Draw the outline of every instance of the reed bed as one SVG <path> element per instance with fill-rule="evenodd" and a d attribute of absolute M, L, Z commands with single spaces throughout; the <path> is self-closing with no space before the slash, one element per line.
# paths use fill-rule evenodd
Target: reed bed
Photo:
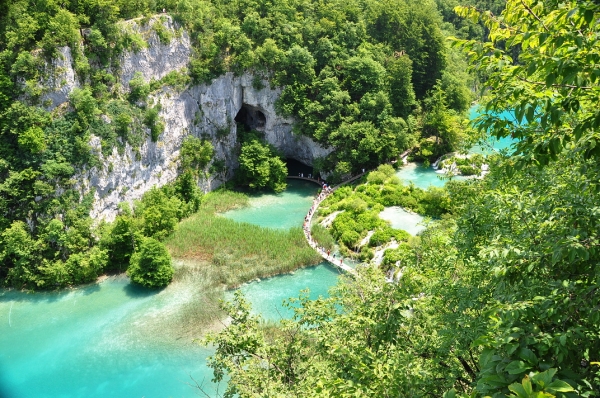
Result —
<path fill-rule="evenodd" d="M 204 260 L 211 264 L 214 282 L 231 288 L 252 280 L 289 272 L 304 266 L 318 264 L 321 260 L 320 256 L 307 244 L 301 227 L 284 230 L 274 230 L 250 224 L 237 222 L 218 215 L 216 211 L 224 211 L 245 205 L 244 195 L 227 191 L 218 191 L 208 195 L 199 212 L 180 223 L 178 228 L 165 242 L 174 258 Z"/>
<path fill-rule="evenodd" d="M 328 229 L 319 224 L 314 224 L 311 228 L 311 235 L 318 245 L 323 247 L 328 250 L 332 250 L 335 245 L 335 240 L 331 234 Z"/>
<path fill-rule="evenodd" d="M 222 190 L 213 191 L 206 194 L 203 198 L 201 208 L 206 211 L 213 213 L 220 213 L 239 208 L 247 207 L 249 201 L 248 196 L 242 193 L 221 189 Z"/>

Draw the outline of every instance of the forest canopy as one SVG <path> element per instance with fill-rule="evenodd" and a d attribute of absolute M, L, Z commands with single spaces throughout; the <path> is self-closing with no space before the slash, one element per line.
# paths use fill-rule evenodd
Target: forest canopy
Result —
<path fill-rule="evenodd" d="M 333 149 L 330 155 L 315 162 L 318 169 L 330 173 L 332 181 L 396 158 L 406 150 L 415 147 L 414 158 L 428 161 L 468 145 L 469 136 L 464 113 L 472 99 L 464 63 L 447 44 L 444 35 L 453 29 L 443 18 L 433 0 L 341 1 L 318 2 L 313 0 L 263 1 L 145 0 L 133 2 L 118 0 L 39 1 L 19 0 L 0 4 L 0 255 L 3 259 L 0 274 L 9 286 L 47 288 L 77 283 L 74 277 L 57 277 L 72 255 L 89 252 L 105 239 L 88 215 L 93 205 L 93 192 L 84 195 L 77 180 L 89 170 L 105 169 L 109 174 L 112 167 L 99 161 L 115 151 L 121 154 L 129 147 L 136 154 L 145 142 L 157 142 L 165 131 L 161 102 L 155 103 L 154 96 L 164 85 L 180 91 L 193 85 L 206 84 L 225 73 L 252 73 L 258 89 L 264 80 L 283 90 L 276 105 L 278 114 L 295 119 L 295 131 Z M 149 47 L 148 39 L 132 26 L 148 28 L 164 46 L 187 31 L 193 53 L 187 68 L 170 72 L 158 81 L 146 81 L 138 72 L 124 85 L 120 78 L 121 56 Z M 269 162 L 256 162 L 249 150 L 265 147 L 264 141 L 238 149 L 242 171 L 259 188 L 282 190 L 285 169 L 276 155 L 269 155 Z M 48 96 L 55 72 L 49 65 L 69 54 L 76 84 L 64 104 L 55 108 Z M 202 160 L 201 170 L 186 170 L 177 185 L 195 183 L 211 174 L 225 174 L 222 159 Z M 24 252 L 11 247 L 14 234 L 27 236 L 31 244 Z M 109 248 L 100 258 L 128 260 L 131 253 Z M 197 146 L 212 157 L 210 138 Z M 148 237 L 155 237 L 152 225 L 139 227 Z M 88 279 L 106 267 L 95 265 Z M 24 266 L 18 277 L 6 277 Z M 224 132 L 218 130 L 213 145 Z M 168 212 L 164 220 L 176 219 Z M 169 205 L 156 207 L 169 212 Z M 151 220 L 149 212 L 140 219 Z"/>
<path fill-rule="evenodd" d="M 600 390 L 600 267 L 599 234 L 600 172 L 597 142 L 600 119 L 598 88 L 600 45 L 600 5 L 591 1 L 560 1 L 509 0 L 500 16 L 471 7 L 458 7 L 459 15 L 483 21 L 490 41 L 458 40 L 457 45 L 465 49 L 477 73 L 487 76 L 482 115 L 476 123 L 482 133 L 517 138 L 514 157 L 504 154 L 490 161 L 491 171 L 484 179 L 448 183 L 449 214 L 431 225 L 415 240 L 411 240 L 392 258 L 402 279 L 390 284 L 378 267 L 360 267 L 358 277 L 345 279 L 332 290 L 331 297 L 310 301 L 307 293 L 289 303 L 295 310 L 294 320 L 281 322 L 278 328 L 264 328 L 240 295 L 225 306 L 233 321 L 230 327 L 206 340 L 218 347 L 211 361 L 216 381 L 230 376 L 225 396 L 279 395 L 284 396 L 350 396 L 539 397 L 596 397 Z M 374 177 L 365 184 L 364 191 L 381 189 Z M 514 113 L 509 119 L 499 116 L 506 110 Z"/>

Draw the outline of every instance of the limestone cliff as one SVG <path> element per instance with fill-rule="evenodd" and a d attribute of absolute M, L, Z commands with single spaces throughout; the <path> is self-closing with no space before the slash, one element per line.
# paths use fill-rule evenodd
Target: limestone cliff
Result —
<path fill-rule="evenodd" d="M 178 158 L 182 140 L 189 134 L 211 140 L 215 149 L 215 159 L 224 160 L 226 167 L 225 171 L 202 182 L 205 191 L 214 189 L 231 176 L 233 170 L 237 165 L 235 150 L 237 138 L 236 119 L 264 132 L 266 140 L 289 157 L 310 165 L 315 158 L 327 155 L 331 151 L 317 144 L 307 137 L 295 136 L 292 132 L 293 120 L 277 115 L 274 105 L 280 94 L 280 88 L 272 88 L 266 80 L 262 81 L 263 88 L 257 89 L 252 84 L 254 77 L 250 72 L 238 77 L 228 73 L 207 84 L 191 86 L 183 90 L 165 87 L 149 100 L 162 105 L 160 116 L 166 128 L 155 143 L 148 137 L 140 148 L 127 147 L 120 154 L 115 147 L 109 156 L 102 156 L 100 149 L 100 139 L 92 136 L 91 147 L 99 154 L 102 167 L 89 170 L 78 176 L 82 193 L 94 191 L 95 199 L 91 217 L 113 220 L 120 202 L 138 199 L 153 186 L 161 186 L 176 179 L 178 171 Z M 147 39 L 148 47 L 137 52 L 130 52 L 123 54 L 117 74 L 124 88 L 128 87 L 129 82 L 136 72 L 140 72 L 146 80 L 161 78 L 171 71 L 180 70 L 188 65 L 192 51 L 188 34 L 177 29 L 170 17 L 162 17 L 142 26 L 130 21 L 131 28 L 140 33 Z M 60 68 L 59 80 L 64 82 L 44 97 L 51 102 L 50 108 L 54 108 L 67 100 L 70 90 L 78 86 L 76 76 L 70 64 L 70 53 L 68 49 L 62 49 L 63 58 L 55 62 Z M 169 44 L 163 44 L 151 27 L 156 20 L 162 21 L 163 26 L 174 34 Z"/>

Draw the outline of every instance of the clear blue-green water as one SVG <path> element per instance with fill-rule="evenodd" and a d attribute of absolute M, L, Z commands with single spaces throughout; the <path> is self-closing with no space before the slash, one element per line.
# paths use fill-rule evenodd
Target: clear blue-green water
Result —
<path fill-rule="evenodd" d="M 516 142 L 513 138 L 507 137 L 499 139 L 489 137 L 483 141 L 473 146 L 469 151 L 473 153 L 488 154 L 504 150 L 509 150 L 512 144 Z M 475 106 L 471 107 L 469 111 L 469 119 L 473 120 L 481 114 L 481 111 L 476 104 Z M 516 121 L 513 113 L 511 112 L 505 111 L 498 115 L 500 118 L 511 121 Z"/>
<path fill-rule="evenodd" d="M 419 163 L 408 163 L 400 168 L 396 173 L 396 174 L 404 184 L 412 183 L 419 188 L 426 189 L 431 186 L 440 187 L 444 186 L 447 180 L 443 178 L 445 174 L 437 173 L 433 167 L 425 167 Z"/>
<path fill-rule="evenodd" d="M 0 291 L 0 398 L 51 397 L 198 397 L 198 390 L 189 385 L 197 381 L 203 384 L 209 395 L 216 396 L 215 387 L 209 383 L 213 373 L 206 365 L 206 358 L 212 351 L 196 344 L 192 336 L 178 333 L 177 313 L 181 308 L 194 302 L 202 305 L 195 284 L 175 283 L 160 292 L 152 292 L 131 285 L 125 276 L 109 278 L 101 283 L 61 292 L 27 294 L 19 292 Z M 292 316 L 292 311 L 281 306 L 284 299 L 298 296 L 303 289 L 310 288 L 312 298 L 327 295 L 327 290 L 336 283 L 338 271 L 325 264 L 296 271 L 293 275 L 284 275 L 245 285 L 241 288 L 257 312 L 269 321 Z M 252 196 L 249 207 L 226 215 L 231 218 L 273 228 L 286 228 L 302 225 L 305 214 L 310 207 L 318 186 L 309 182 L 291 181 L 287 191 L 279 195 L 269 194 Z"/>
<path fill-rule="evenodd" d="M 419 163 L 410 163 L 397 170 L 396 175 L 405 183 L 412 183 L 419 188 L 426 189 L 431 186 L 440 187 L 444 186 L 448 179 L 443 174 L 439 173 L 432 167 L 425 167 Z M 510 150 L 511 145 L 516 141 L 510 137 L 499 139 L 488 137 L 485 141 L 474 145 L 470 150 L 471 153 L 489 154 L 503 150 Z M 469 117 L 471 121 L 481 113 L 475 104 L 469 111 Z M 514 115 L 510 112 L 503 112 L 500 116 L 508 120 L 514 120 Z M 461 179 L 465 177 L 456 176 L 451 178 Z"/>
<path fill-rule="evenodd" d="M 339 275 L 339 271 L 325 262 L 317 266 L 298 270 L 292 275 L 285 275 L 277 276 L 258 282 L 250 283 L 240 287 L 245 296 L 252 304 L 253 310 L 255 314 L 260 314 L 266 321 L 277 321 L 283 318 L 290 318 L 293 314 L 293 309 L 282 306 L 283 301 L 291 297 L 298 297 L 301 290 L 310 289 L 310 299 L 316 299 L 320 296 L 324 297 L 328 297 L 328 289 L 335 284 Z M 227 296 L 231 297 L 231 291 Z"/>
<path fill-rule="evenodd" d="M 132 286 L 126 277 L 111 277 L 101 283 L 62 292 L 28 294 L 19 292 L 0 291 L 0 398 L 143 397 L 198 397 L 198 390 L 188 384 L 202 383 L 210 396 L 216 396 L 214 387 L 208 383 L 212 375 L 205 362 L 211 351 L 198 345 L 189 333 L 181 333 L 177 315 L 186 305 L 202 305 L 201 292 L 194 284 L 176 283 L 159 292 L 152 292 Z M 241 289 L 252 304 L 255 311 L 269 321 L 291 316 L 292 310 L 281 307 L 284 299 L 299 296 L 300 290 L 311 288 L 310 297 L 326 296 L 328 289 L 337 282 L 338 271 L 325 264 L 296 271 L 293 275 L 284 275 L 244 285 Z M 318 188 L 312 183 L 291 180 L 285 193 L 277 195 L 256 195 L 251 198 L 249 207 L 227 213 L 226 217 L 271 228 L 286 228 L 300 226 Z M 445 183 L 434 170 L 412 164 L 398 171 L 399 177 L 420 187 L 441 186 Z"/>
<path fill-rule="evenodd" d="M 425 229 L 424 221 L 424 217 L 415 213 L 410 213 L 400 207 L 395 206 L 391 207 L 386 207 L 383 211 L 379 213 L 379 218 L 390 221 L 392 228 L 405 230 L 412 235 L 416 235 L 420 232 Z"/>
<path fill-rule="evenodd" d="M 187 384 L 193 382 L 192 377 L 200 382 L 210 375 L 204 360 L 210 351 L 194 343 L 191 337 L 181 337 L 168 326 L 173 311 L 187 299 L 189 292 L 179 286 L 170 287 L 158 293 L 130 286 L 127 277 L 112 277 L 104 282 L 68 291 L 31 294 L 3 291 L 0 296 L 0 396 L 4 398 L 37 397 L 196 397 L 196 390 Z"/>
<path fill-rule="evenodd" d="M 230 211 L 222 214 L 224 216 L 239 222 L 246 222 L 270 228 L 281 229 L 286 229 L 301 226 L 308 210 L 311 206 L 316 193 L 319 188 L 317 184 L 306 181 L 288 179 L 288 188 L 283 193 L 277 194 L 259 194 L 250 196 L 249 206 L 244 208 Z"/>
<path fill-rule="evenodd" d="M 252 305 L 254 314 L 260 314 L 266 321 L 276 321 L 282 318 L 290 318 L 293 314 L 293 310 L 282 305 L 283 301 L 291 297 L 298 297 L 301 290 L 310 289 L 310 298 L 315 299 L 321 296 L 327 296 L 328 289 L 336 283 L 339 272 L 325 262 L 317 266 L 298 270 L 293 274 L 277 276 L 260 281 L 246 284 L 240 288 Z M 314 183 L 298 180 L 288 180 L 288 188 L 282 194 L 263 194 L 251 196 L 248 207 L 227 212 L 222 215 L 237 221 L 250 223 L 265 227 L 282 229 L 286 229 L 297 226 L 301 226 L 308 210 L 311 206 L 319 187 Z M 229 292 L 226 297 L 231 298 L 234 292 Z"/>

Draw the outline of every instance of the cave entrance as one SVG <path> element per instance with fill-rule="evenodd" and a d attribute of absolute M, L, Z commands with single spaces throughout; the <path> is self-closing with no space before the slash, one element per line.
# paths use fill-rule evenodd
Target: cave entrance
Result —
<path fill-rule="evenodd" d="M 239 124 L 243 125 L 245 129 L 249 131 L 251 130 L 264 131 L 266 123 L 266 117 L 264 113 L 259 109 L 246 104 L 243 104 L 241 108 L 237 114 L 234 120 Z"/>
<path fill-rule="evenodd" d="M 309 174 L 314 177 L 313 167 L 307 165 L 297 160 L 291 158 L 287 158 L 286 163 L 288 170 L 288 175 L 293 176 L 298 176 L 302 173 L 304 177 L 308 177 Z"/>

